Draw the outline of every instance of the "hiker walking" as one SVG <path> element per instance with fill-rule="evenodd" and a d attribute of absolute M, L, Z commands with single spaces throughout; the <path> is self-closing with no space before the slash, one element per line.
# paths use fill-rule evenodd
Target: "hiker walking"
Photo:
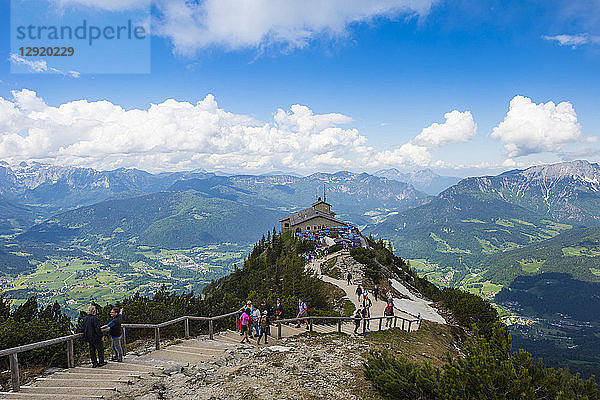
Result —
<path fill-rule="evenodd" d="M 80 330 L 83 334 L 85 341 L 88 341 L 91 361 L 94 368 L 103 366 L 107 364 L 104 360 L 104 355 L 103 336 L 100 321 L 96 315 L 97 312 L 95 306 L 90 305 L 88 309 L 88 315 L 85 316 L 82 321 L 82 326 Z"/>
<path fill-rule="evenodd" d="M 242 339 L 240 343 L 244 343 L 246 341 L 248 344 L 249 342 L 248 334 L 250 322 L 249 308 L 242 311 L 241 318 L 240 317 L 242 334 L 243 335 Z"/>
<path fill-rule="evenodd" d="M 123 362 L 123 355 L 124 353 L 121 341 L 122 331 L 122 318 L 123 308 L 113 307 L 110 312 L 111 320 L 109 323 L 101 327 L 101 329 L 110 328 L 111 345 L 113 352 L 113 357 L 110 361 Z"/>
<path fill-rule="evenodd" d="M 378 301 L 379 289 L 378 285 L 375 285 L 374 290 L 373 288 L 373 293 L 375 301 L 376 302 Z"/>
<path fill-rule="evenodd" d="M 262 338 L 264 334 L 264 343 L 267 344 L 268 333 L 269 325 L 269 312 L 267 307 L 264 307 L 259 322 L 260 328 L 260 332 L 258 336 L 257 343 L 259 345 Z"/>
<path fill-rule="evenodd" d="M 300 299 L 299 297 L 299 311 L 297 316 L 298 320 L 298 322 L 296 326 L 296 328 L 300 328 L 300 322 L 302 321 L 307 324 L 306 325 L 305 329 L 308 330 L 309 328 L 309 324 L 307 319 L 306 318 L 308 315 L 308 308 L 306 302 L 302 301 L 301 297 Z"/>
<path fill-rule="evenodd" d="M 356 292 L 357 297 L 359 302 L 360 302 L 362 293 L 363 293 L 360 283 L 357 287 Z"/>
<path fill-rule="evenodd" d="M 349 271 L 347 275 L 347 282 L 348 286 L 351 286 L 352 276 L 351 272 Z"/>

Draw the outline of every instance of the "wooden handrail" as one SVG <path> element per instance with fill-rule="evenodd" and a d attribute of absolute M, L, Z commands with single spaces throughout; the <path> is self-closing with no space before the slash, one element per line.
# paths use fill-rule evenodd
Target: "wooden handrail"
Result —
<path fill-rule="evenodd" d="M 46 340 L 6 349 L 0 350 L 0 357 L 7 356 L 10 358 L 11 381 L 13 391 L 19 391 L 20 387 L 18 360 L 18 354 L 24 352 L 42 348 L 62 343 L 67 343 L 67 359 L 68 367 L 72 369 L 75 365 L 74 350 L 74 340 L 83 338 L 83 332 Z M 169 321 L 156 324 L 146 324 L 132 323 L 122 324 L 123 330 L 122 340 L 125 342 L 126 334 L 125 329 L 154 329 L 155 333 L 155 349 L 160 350 L 160 329 L 183 321 L 185 328 L 185 337 L 189 338 L 189 320 L 209 321 L 209 337 L 213 340 L 214 328 L 214 321 L 240 314 L 240 310 L 212 317 L 194 316 L 182 316 Z M 279 329 L 278 337 L 281 337 L 281 324 L 303 320 L 308 320 L 310 325 L 310 331 L 312 331 L 313 320 L 331 320 L 338 321 L 338 331 L 341 331 L 341 321 L 355 321 L 354 317 L 322 316 L 307 316 L 273 321 L 272 324 L 278 325 Z M 421 318 L 411 320 L 398 316 L 380 316 L 378 317 L 360 318 L 364 325 L 366 321 L 375 320 L 380 320 L 380 330 L 381 328 L 381 321 L 386 318 L 394 318 L 394 326 L 395 328 L 397 319 L 402 319 L 402 330 L 407 321 L 409 325 L 409 332 L 412 323 L 416 322 L 421 326 Z M 109 328 L 104 328 L 103 333 L 109 332 Z"/>

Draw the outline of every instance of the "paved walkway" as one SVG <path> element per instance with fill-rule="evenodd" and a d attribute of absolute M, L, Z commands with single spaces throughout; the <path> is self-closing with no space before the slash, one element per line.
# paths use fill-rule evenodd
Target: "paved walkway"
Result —
<path fill-rule="evenodd" d="M 408 319 L 416 319 L 420 314 L 421 318 L 435 322 L 445 324 L 446 322 L 442 316 L 432 307 L 430 302 L 414 294 L 403 284 L 397 280 L 393 280 L 389 283 L 399 292 L 408 298 L 394 298 L 394 312 L 396 316 L 402 317 Z M 321 258 L 311 260 L 308 267 L 315 272 L 317 277 L 326 282 L 332 283 L 342 289 L 357 308 L 363 306 L 358 304 L 358 299 L 356 295 L 356 290 L 359 283 L 354 279 L 353 285 L 348 285 L 346 279 L 339 280 L 322 274 L 321 269 L 321 265 L 331 259 L 343 255 L 350 257 L 348 252 L 338 252 Z M 371 292 L 370 297 L 373 303 L 371 310 L 371 317 L 383 316 L 387 303 L 381 299 L 376 302 Z M 342 275 L 346 275 L 348 271 L 342 271 Z"/>

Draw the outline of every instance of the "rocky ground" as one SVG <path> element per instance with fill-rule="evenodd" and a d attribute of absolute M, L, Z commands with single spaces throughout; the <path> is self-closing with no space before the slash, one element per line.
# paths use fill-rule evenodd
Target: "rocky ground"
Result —
<path fill-rule="evenodd" d="M 165 369 L 160 378 L 153 380 L 141 380 L 120 393 L 117 399 L 138 399 L 142 400 L 169 399 L 177 400 L 264 399 L 341 399 L 345 400 L 360 399 L 382 399 L 363 375 L 363 363 L 370 347 L 364 337 L 353 337 L 335 334 L 322 335 L 316 334 L 307 334 L 302 336 L 285 340 L 280 346 L 258 347 L 251 345 L 240 345 L 237 350 L 229 350 L 221 357 L 212 361 L 203 361 L 196 365 L 177 365 Z"/>

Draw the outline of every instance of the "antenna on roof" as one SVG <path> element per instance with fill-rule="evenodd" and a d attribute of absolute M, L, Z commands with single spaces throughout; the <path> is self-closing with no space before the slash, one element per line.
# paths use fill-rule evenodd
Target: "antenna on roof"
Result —
<path fill-rule="evenodd" d="M 323 185 L 323 201 L 326 202 L 326 197 L 325 182 Z"/>

